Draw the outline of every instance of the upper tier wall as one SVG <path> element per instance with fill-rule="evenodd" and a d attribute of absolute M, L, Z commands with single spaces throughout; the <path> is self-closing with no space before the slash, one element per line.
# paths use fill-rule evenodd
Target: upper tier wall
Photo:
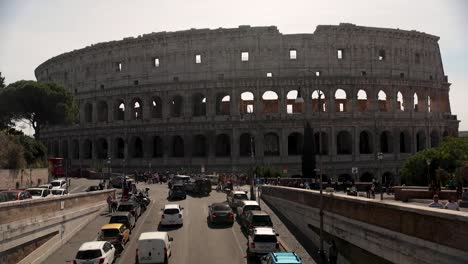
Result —
<path fill-rule="evenodd" d="M 313 76 L 319 71 L 321 76 L 361 76 L 389 78 L 393 77 L 420 80 L 432 80 L 445 81 L 444 73 L 438 43 L 438 37 L 415 31 L 409 31 L 356 26 L 352 24 L 341 24 L 337 26 L 318 26 L 313 34 L 281 34 L 276 27 L 258 27 L 242 26 L 238 28 L 209 30 L 205 29 L 170 32 L 151 33 L 135 38 L 126 38 L 120 41 L 101 43 L 63 54 L 48 60 L 35 69 L 35 76 L 40 81 L 52 81 L 64 84 L 69 89 L 79 92 L 133 84 L 137 80 L 141 83 L 164 83 L 177 81 L 191 81 L 267 77 L 267 73 L 271 73 L 273 77 L 292 77 Z M 248 61 L 241 61 L 241 52 L 248 52 Z M 291 50 L 296 50 L 296 59 L 291 59 Z M 201 55 L 201 63 L 196 63 L 196 55 Z M 338 59 L 338 50 L 342 50 L 342 59 Z M 155 58 L 159 58 L 159 65 L 155 67 Z"/>

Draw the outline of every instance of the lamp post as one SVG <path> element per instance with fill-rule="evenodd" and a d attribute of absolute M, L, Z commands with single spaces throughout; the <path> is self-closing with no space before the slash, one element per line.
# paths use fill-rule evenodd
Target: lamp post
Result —
<path fill-rule="evenodd" d="M 107 160 L 108 170 L 108 180 L 110 180 L 111 176 L 110 167 L 111 163 L 111 159 L 110 156 Z"/>
<path fill-rule="evenodd" d="M 383 200 L 383 196 L 382 187 L 383 183 L 382 166 L 383 153 L 382 152 L 378 152 L 377 155 L 377 157 L 379 161 L 379 168 L 380 182 L 379 186 L 380 192 L 380 200 Z"/>
<path fill-rule="evenodd" d="M 427 168 L 427 183 L 430 184 L 430 168 L 431 160 L 429 159 L 426 160 Z"/>
<path fill-rule="evenodd" d="M 254 191 L 255 182 L 256 178 L 255 162 L 254 147 L 254 137 L 255 136 L 251 135 L 250 140 L 250 148 L 252 163 L 253 171 L 251 183 L 250 190 L 250 199 L 252 200 L 256 200 L 256 195 Z"/>
<path fill-rule="evenodd" d="M 324 215 L 323 208 L 323 197 L 322 168 L 322 161 L 321 156 L 322 142 L 321 135 L 322 137 L 321 128 L 321 113 L 322 109 L 321 100 L 322 93 L 321 90 L 316 90 L 318 94 L 318 115 L 319 137 L 319 150 L 318 154 L 319 162 L 319 167 L 320 189 L 320 209 L 319 213 L 320 217 L 320 245 L 319 256 L 321 256 L 324 260 L 325 258 L 324 244 L 323 237 L 323 213 Z"/>

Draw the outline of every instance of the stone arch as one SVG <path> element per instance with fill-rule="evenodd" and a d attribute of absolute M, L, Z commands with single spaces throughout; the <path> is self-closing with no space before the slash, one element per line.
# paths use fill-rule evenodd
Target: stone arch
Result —
<path fill-rule="evenodd" d="M 270 91 L 265 91 L 262 96 L 263 109 L 263 113 L 278 113 L 279 109 L 279 102 L 277 93 L 273 91 L 269 90 Z"/>
<path fill-rule="evenodd" d="M 53 144 L 53 153 L 54 157 L 59 157 L 60 153 L 59 151 L 60 149 L 60 144 L 58 140 L 56 141 L 54 141 Z"/>
<path fill-rule="evenodd" d="M 162 118 L 162 107 L 163 109 L 162 99 L 158 96 L 154 96 L 156 97 L 153 97 L 151 105 L 151 117 L 154 118 Z"/>
<path fill-rule="evenodd" d="M 132 101 L 132 119 L 135 120 L 139 120 L 143 119 L 143 104 L 141 99 L 139 98 L 134 98 Z"/>
<path fill-rule="evenodd" d="M 253 136 L 249 133 L 242 133 L 240 137 L 239 148 L 239 152 L 240 156 L 245 157 L 249 157 L 255 154 L 255 142 Z"/>
<path fill-rule="evenodd" d="M 61 146 L 63 147 L 61 148 L 62 152 L 61 157 L 65 158 L 66 159 L 70 158 L 69 157 L 68 152 L 69 154 L 68 141 L 69 140 L 62 140 Z"/>
<path fill-rule="evenodd" d="M 400 149 L 400 153 L 411 153 L 411 137 L 409 132 L 405 130 L 400 132 L 400 137 L 399 141 Z"/>
<path fill-rule="evenodd" d="M 365 90 L 361 89 L 360 89 L 357 94 L 357 106 L 356 108 L 358 112 L 363 112 L 368 110 L 368 104 L 369 106 L 367 94 Z"/>
<path fill-rule="evenodd" d="M 182 115 L 182 111 L 184 108 L 183 109 L 184 100 L 181 95 L 176 95 L 173 97 L 172 98 L 170 103 L 171 107 L 171 117 L 181 117 Z"/>
<path fill-rule="evenodd" d="M 388 108 L 387 97 L 386 93 L 382 90 L 381 89 L 378 93 L 378 108 L 380 112 L 388 112 Z"/>
<path fill-rule="evenodd" d="M 450 136 L 448 131 L 446 130 L 444 130 L 443 135 L 442 134 L 443 138 Z"/>
<path fill-rule="evenodd" d="M 98 159 L 104 159 L 108 158 L 108 144 L 106 139 L 104 138 L 99 138 L 96 142 L 96 154 Z"/>
<path fill-rule="evenodd" d="M 325 93 L 323 91 L 319 90 L 314 90 L 312 93 L 311 97 L 312 99 L 312 111 L 315 112 L 327 112 L 328 110 Z M 319 96 L 320 94 L 320 98 Z"/>
<path fill-rule="evenodd" d="M 83 142 L 83 159 L 91 159 L 93 158 L 92 154 L 93 152 L 93 148 L 92 143 L 90 139 L 85 139 Z"/>
<path fill-rule="evenodd" d="M 322 131 L 320 135 L 319 132 L 315 132 L 314 134 L 314 138 L 315 148 L 316 154 L 323 155 L 328 155 L 328 148 L 329 150 L 328 143 L 328 135 L 326 132 Z"/>
<path fill-rule="evenodd" d="M 415 91 L 413 98 L 414 102 L 413 100 L 413 106 L 414 112 L 418 112 L 419 111 L 418 104 L 419 106 L 419 101 L 417 93 Z"/>
<path fill-rule="evenodd" d="M 178 135 L 172 137 L 172 156 L 175 157 L 183 157 L 185 156 L 185 152 L 184 141 L 182 137 Z"/>
<path fill-rule="evenodd" d="M 115 147 L 114 148 L 114 158 L 119 159 L 124 159 L 125 157 L 125 143 L 124 139 L 119 137 L 114 140 Z"/>
<path fill-rule="evenodd" d="M 396 102 L 396 107 L 398 111 L 405 111 L 404 104 L 404 99 L 402 94 L 399 90 L 397 93 Z"/>
<path fill-rule="evenodd" d="M 336 144 L 337 143 L 336 147 L 337 149 L 337 154 L 340 155 L 347 155 L 352 154 L 352 138 L 351 134 L 347 131 L 341 131 L 337 134 L 336 138 L 337 138 Z"/>
<path fill-rule="evenodd" d="M 369 154 L 373 152 L 373 142 L 372 135 L 369 131 L 365 130 L 363 131 L 361 131 L 359 137 L 359 150 L 360 154 Z"/>
<path fill-rule="evenodd" d="M 138 136 L 133 136 L 130 142 L 130 153 L 129 153 L 131 158 L 143 158 L 143 140 Z"/>
<path fill-rule="evenodd" d="M 383 188 L 384 187 L 388 184 L 390 187 L 394 182 L 395 184 L 395 180 L 394 175 L 392 172 L 388 171 L 387 171 L 382 174 L 382 184 L 384 184 Z"/>
<path fill-rule="evenodd" d="M 230 96 L 228 93 L 222 92 L 223 93 L 218 93 L 216 96 L 216 115 L 230 115 L 230 105 L 231 103 Z"/>
<path fill-rule="evenodd" d="M 350 174 L 346 173 L 343 173 L 339 175 L 338 178 L 338 182 L 347 182 L 347 181 L 351 182 L 353 179 L 353 178 Z"/>
<path fill-rule="evenodd" d="M 257 110 L 255 109 L 254 108 L 254 99 L 255 101 L 254 95 L 252 92 L 248 91 L 241 93 L 240 100 L 241 98 L 239 106 L 240 108 L 239 110 L 241 114 L 253 113 Z"/>
<path fill-rule="evenodd" d="M 125 102 L 122 100 L 117 100 L 114 107 L 114 119 L 117 120 L 125 120 L 125 109 L 126 111 Z"/>
<path fill-rule="evenodd" d="M 367 171 L 363 173 L 362 173 L 360 177 L 360 181 L 363 182 L 372 182 L 372 181 L 374 178 L 374 174 L 368 171 Z"/>
<path fill-rule="evenodd" d="M 436 130 L 432 130 L 431 135 L 430 133 L 431 145 L 430 147 L 435 147 L 439 146 L 440 141 L 440 137 L 438 131 Z"/>
<path fill-rule="evenodd" d="M 79 141 L 75 139 L 75 140 L 72 141 L 72 159 L 78 159 L 80 158 L 80 154 Z"/>
<path fill-rule="evenodd" d="M 106 101 L 99 101 L 97 106 L 98 122 L 108 122 L 108 105 Z"/>
<path fill-rule="evenodd" d="M 416 151 L 418 152 L 426 148 L 426 136 L 424 132 L 424 131 L 421 130 L 417 132 L 416 137 Z"/>
<path fill-rule="evenodd" d="M 160 136 L 153 136 L 152 143 L 152 157 L 158 158 L 163 157 L 164 152 L 164 148 L 163 141 Z"/>
<path fill-rule="evenodd" d="M 231 150 L 230 138 L 229 137 L 227 134 L 220 134 L 216 136 L 215 147 L 216 153 L 215 153 L 217 157 L 226 157 L 230 156 Z"/>
<path fill-rule="evenodd" d="M 385 153 L 392 153 L 393 151 L 393 140 L 392 133 L 389 131 L 383 131 L 380 135 L 380 152 Z"/>
<path fill-rule="evenodd" d="M 201 134 L 197 134 L 199 135 L 195 135 L 193 139 L 193 144 L 192 155 L 195 157 L 206 157 L 208 153 L 207 140 L 206 136 Z"/>
<path fill-rule="evenodd" d="M 291 156 L 300 155 L 302 154 L 303 142 L 303 136 L 301 133 L 297 132 L 294 132 L 288 135 L 288 155 Z"/>
<path fill-rule="evenodd" d="M 192 113 L 194 117 L 202 116 L 206 116 L 206 102 L 207 100 L 205 96 L 201 93 L 195 93 L 192 97 Z"/>
<path fill-rule="evenodd" d="M 85 122 L 87 123 L 91 123 L 93 120 L 93 107 L 92 103 L 88 102 L 85 105 L 84 109 L 85 115 Z"/>
<path fill-rule="evenodd" d="M 277 134 L 273 132 L 269 132 L 269 133 L 264 134 L 264 156 L 279 156 L 280 152 L 279 138 Z"/>
<path fill-rule="evenodd" d="M 342 89 L 337 89 L 335 92 L 335 112 L 348 112 L 348 101 L 346 92 Z"/>
<path fill-rule="evenodd" d="M 303 108 L 304 102 L 297 102 L 296 99 L 298 98 L 299 94 L 298 90 L 291 90 L 287 93 L 286 100 L 287 98 L 286 110 L 288 114 L 292 114 L 303 113 Z"/>

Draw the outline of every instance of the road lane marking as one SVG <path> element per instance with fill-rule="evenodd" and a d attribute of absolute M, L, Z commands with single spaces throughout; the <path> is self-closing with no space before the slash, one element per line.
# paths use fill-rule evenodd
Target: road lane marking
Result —
<path fill-rule="evenodd" d="M 242 247 L 240 242 L 238 238 L 237 237 L 236 232 L 235 232 L 233 227 L 232 226 L 231 230 L 237 243 L 238 247 L 240 251 L 239 251 L 243 257 Z"/>

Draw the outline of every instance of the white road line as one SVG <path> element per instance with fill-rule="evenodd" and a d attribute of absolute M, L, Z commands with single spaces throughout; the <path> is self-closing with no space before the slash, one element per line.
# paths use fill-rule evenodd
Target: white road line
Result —
<path fill-rule="evenodd" d="M 242 249 L 241 242 L 240 244 L 238 237 L 237 239 L 236 231 L 235 233 L 234 228 L 231 228 L 231 230 L 237 243 L 239 250 L 239 251 L 241 254 L 242 257 L 244 253 L 243 254 Z"/>

